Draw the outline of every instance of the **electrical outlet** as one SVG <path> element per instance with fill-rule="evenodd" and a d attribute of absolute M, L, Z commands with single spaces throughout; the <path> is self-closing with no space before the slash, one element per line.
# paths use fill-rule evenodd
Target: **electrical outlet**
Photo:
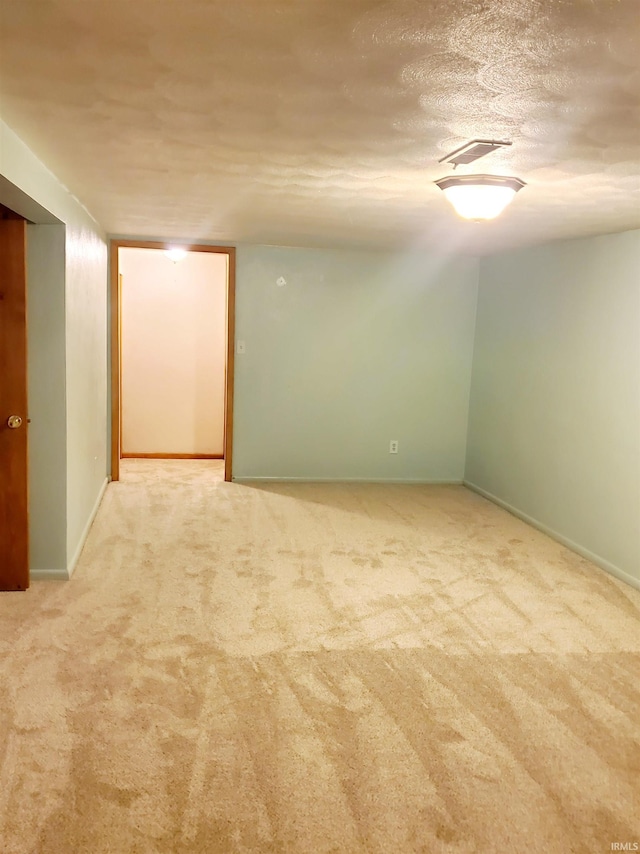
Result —
<path fill-rule="evenodd" d="M 398 452 L 399 443 L 398 440 L 390 440 L 389 447 L 389 453 L 392 454 L 397 454 Z"/>
<path fill-rule="evenodd" d="M 239 354 L 243 354 L 246 352 L 245 345 L 245 341 L 243 340 L 237 340 L 236 345 L 236 353 Z"/>

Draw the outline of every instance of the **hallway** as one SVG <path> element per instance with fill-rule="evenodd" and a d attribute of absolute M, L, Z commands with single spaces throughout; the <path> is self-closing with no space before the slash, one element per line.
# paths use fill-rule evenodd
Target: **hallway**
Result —
<path fill-rule="evenodd" d="M 121 482 L 110 484 L 75 574 L 69 583 L 36 582 L 26 594 L 0 594 L 0 848 L 4 854 L 288 852 L 292 854 L 607 850 L 611 841 L 638 839 L 637 739 L 640 594 L 464 487 L 322 483 L 224 483 L 222 462 L 124 460 Z"/>

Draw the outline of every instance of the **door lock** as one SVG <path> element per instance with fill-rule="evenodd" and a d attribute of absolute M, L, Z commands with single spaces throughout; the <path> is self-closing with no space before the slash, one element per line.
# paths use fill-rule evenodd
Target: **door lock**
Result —
<path fill-rule="evenodd" d="M 7 422 L 7 426 L 11 429 L 15 429 L 19 428 L 22 424 L 22 418 L 19 416 L 13 415 L 8 418 Z"/>

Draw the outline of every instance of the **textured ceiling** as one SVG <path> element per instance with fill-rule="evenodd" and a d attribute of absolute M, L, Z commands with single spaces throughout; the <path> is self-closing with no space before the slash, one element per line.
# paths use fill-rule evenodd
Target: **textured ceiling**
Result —
<path fill-rule="evenodd" d="M 0 0 L 0 114 L 111 233 L 307 245 L 405 245 L 414 243 L 477 252 L 553 239 L 640 228 L 640 2 L 634 0 L 200 0 Z M 460 222 L 433 181 L 451 172 L 438 158 L 474 137 L 512 140 L 513 146 L 457 171 L 516 175 L 528 183 L 499 221 L 482 224 Z"/>

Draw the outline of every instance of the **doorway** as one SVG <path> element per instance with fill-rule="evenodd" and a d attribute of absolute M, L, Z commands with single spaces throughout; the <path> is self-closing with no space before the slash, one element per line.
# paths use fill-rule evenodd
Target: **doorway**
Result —
<path fill-rule="evenodd" d="M 129 457 L 163 459 L 224 459 L 224 479 L 232 479 L 234 318 L 235 314 L 235 248 L 151 241 L 113 240 L 111 244 L 111 480 L 120 480 L 120 459 Z"/>

